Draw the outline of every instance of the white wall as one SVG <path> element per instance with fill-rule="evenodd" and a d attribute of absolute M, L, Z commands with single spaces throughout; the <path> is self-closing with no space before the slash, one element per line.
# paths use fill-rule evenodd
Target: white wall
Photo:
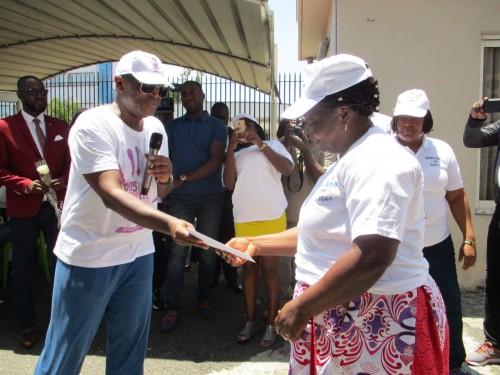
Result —
<path fill-rule="evenodd" d="M 431 109 L 434 119 L 434 130 L 430 135 L 445 141 L 451 145 L 457 156 L 461 169 L 466 191 L 469 196 L 478 246 L 478 262 L 474 268 L 466 272 L 458 270 L 460 283 L 464 288 L 484 284 L 487 229 L 491 215 L 475 215 L 478 151 L 464 148 L 462 140 L 463 130 L 471 105 L 480 98 L 481 44 L 483 34 L 497 34 L 500 40 L 500 1 L 496 0 L 418 0 L 337 0 L 331 27 L 329 55 L 337 53 L 350 53 L 365 59 L 378 79 L 381 93 L 381 112 L 391 116 L 398 94 L 408 89 L 417 88 L 425 90 L 431 102 Z M 462 235 L 450 215 L 453 239 L 457 251 L 462 240 Z"/>

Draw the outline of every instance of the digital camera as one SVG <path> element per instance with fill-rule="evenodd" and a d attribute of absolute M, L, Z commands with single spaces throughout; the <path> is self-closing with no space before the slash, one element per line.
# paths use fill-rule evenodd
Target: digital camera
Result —
<path fill-rule="evenodd" d="M 294 135 L 298 136 L 300 137 L 304 130 L 305 125 L 304 121 L 300 120 L 297 120 L 293 128 Z"/>

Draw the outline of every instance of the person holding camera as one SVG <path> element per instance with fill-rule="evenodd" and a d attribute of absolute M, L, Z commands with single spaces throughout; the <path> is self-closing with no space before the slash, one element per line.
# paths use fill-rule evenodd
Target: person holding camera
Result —
<path fill-rule="evenodd" d="M 497 107 L 489 109 L 487 97 L 473 104 L 464 130 L 463 141 L 465 146 L 471 148 L 480 148 L 494 146 L 498 146 L 494 172 L 494 189 L 496 206 L 489 227 L 487 241 L 486 268 L 484 319 L 483 325 L 485 340 L 475 351 L 467 356 L 466 362 L 471 365 L 476 366 L 489 364 L 500 363 L 500 250 L 500 170 L 500 119 L 483 127 L 487 114 L 496 111 L 500 111 Z"/>
<path fill-rule="evenodd" d="M 276 233 L 286 230 L 286 216 L 285 211 L 287 204 L 281 183 L 281 176 L 290 174 L 293 167 L 292 158 L 280 141 L 264 141 L 265 137 L 264 131 L 255 118 L 248 114 L 240 114 L 233 119 L 234 130 L 231 136 L 227 150 L 224 174 L 224 184 L 227 189 L 234 190 L 232 195 L 235 232 L 236 236 L 251 236 Z M 245 342 L 257 333 L 256 310 L 257 291 L 259 268 L 262 267 L 265 281 L 267 298 L 267 326 L 259 346 L 266 348 L 272 346 L 276 341 L 277 334 L 274 328 L 274 320 L 278 311 L 279 289 L 279 257 L 255 257 L 255 263 L 250 262 L 243 265 L 243 289 L 247 314 L 247 321 L 243 329 L 237 337 L 237 342 Z"/>
<path fill-rule="evenodd" d="M 455 251 L 448 223 L 447 204 L 463 236 L 459 252 L 459 261 L 463 261 L 463 271 L 468 269 L 476 263 L 475 235 L 472 223 L 469 202 L 463 187 L 463 183 L 457 159 L 451 147 L 443 141 L 428 136 L 433 127 L 433 121 L 428 98 L 423 90 L 413 89 L 404 92 L 398 96 L 391 127 L 395 139 L 411 153 L 419 162 L 424 174 L 424 206 L 426 214 L 423 255 L 429 263 L 429 273 L 436 282 L 441 292 L 445 303 L 450 335 L 450 373 L 459 373 L 465 358 L 465 350 L 462 337 L 463 327 L 461 305 L 461 297 L 455 262 Z"/>
<path fill-rule="evenodd" d="M 286 119 L 282 119 L 279 124 L 276 136 L 283 144 L 292 157 L 294 164 L 291 174 L 288 176 L 282 176 L 282 182 L 283 188 L 288 204 L 286 211 L 287 219 L 287 229 L 297 226 L 301 206 L 314 186 L 318 179 L 333 162 L 335 155 L 323 151 L 318 148 L 316 144 L 308 139 L 304 132 L 303 123 L 294 120 Z M 293 293 L 293 287 L 295 283 L 295 263 L 293 257 L 280 257 L 280 306 L 288 301 Z"/>

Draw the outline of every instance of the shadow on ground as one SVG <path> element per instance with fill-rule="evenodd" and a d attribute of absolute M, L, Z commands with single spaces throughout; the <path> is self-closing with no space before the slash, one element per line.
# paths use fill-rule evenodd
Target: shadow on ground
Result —
<path fill-rule="evenodd" d="M 168 334 L 162 333 L 159 328 L 163 312 L 153 310 L 147 357 L 145 368 L 145 374 L 204 374 L 231 369 L 267 350 L 259 348 L 259 341 L 265 327 L 265 321 L 261 321 L 262 333 L 255 336 L 247 343 L 239 344 L 234 339 L 245 323 L 245 316 L 243 294 L 237 294 L 228 288 L 222 276 L 218 286 L 212 288 L 213 303 L 217 314 L 214 320 L 206 321 L 201 318 L 195 298 L 197 273 L 186 272 L 186 278 L 184 298 L 184 311 L 179 319 L 177 329 Z M 0 307 L 0 373 L 5 375 L 32 374 L 39 355 L 43 347 L 44 336 L 50 319 L 51 284 L 47 283 L 40 271 L 36 270 L 36 299 L 38 315 L 38 344 L 30 350 L 23 349 L 18 342 L 19 329 L 16 317 L 14 304 L 10 288 L 0 290 L 0 299 L 4 300 Z M 106 341 L 104 324 L 101 324 L 82 369 L 82 374 L 104 374 Z M 283 348 L 284 342 L 279 338 L 273 350 Z M 280 356 L 282 362 L 287 363 L 287 354 Z M 259 305 L 260 314 L 265 310 L 264 306 Z"/>
<path fill-rule="evenodd" d="M 213 321 L 205 321 L 200 317 L 195 298 L 197 274 L 187 272 L 184 297 L 184 312 L 179 319 L 178 328 L 168 335 L 160 332 L 159 327 L 163 312 L 153 310 L 148 352 L 145 364 L 145 374 L 152 375 L 178 374 L 243 375 L 284 375 L 288 373 L 288 364 L 289 345 L 279 339 L 276 345 L 270 349 L 260 349 L 259 344 L 261 333 L 253 337 L 249 342 L 242 344 L 236 343 L 235 338 L 245 323 L 243 295 L 235 293 L 228 288 L 222 276 L 218 286 L 212 289 L 214 304 L 217 314 Z M 4 301 L 0 306 L 0 375 L 19 375 L 32 374 L 43 345 L 44 335 L 49 322 L 49 315 L 51 292 L 51 284 L 46 282 L 40 270 L 36 270 L 36 290 L 39 325 L 39 344 L 27 351 L 18 344 L 18 327 L 10 289 L 0 289 L 0 300 Z M 464 341 L 467 351 L 473 351 L 483 339 L 482 326 L 484 295 L 484 288 L 462 290 L 462 300 L 464 323 Z M 100 328 L 82 368 L 81 375 L 105 374 L 105 353 L 106 347 L 105 328 L 103 324 Z M 500 375 L 500 366 L 475 367 L 470 373 L 484 375 Z M 260 303 L 259 308 L 260 315 L 266 309 Z M 263 300 L 263 289 L 261 285 L 259 298 Z M 261 320 L 262 332 L 266 323 Z"/>

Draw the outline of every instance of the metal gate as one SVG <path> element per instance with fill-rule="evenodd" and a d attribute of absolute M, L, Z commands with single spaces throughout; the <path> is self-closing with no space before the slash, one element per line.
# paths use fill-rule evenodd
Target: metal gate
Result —
<path fill-rule="evenodd" d="M 270 138 L 274 138 L 274 134 L 281 113 L 301 95 L 301 73 L 287 73 L 278 75 L 276 85 L 277 95 L 268 95 L 257 90 L 223 78 L 207 74 L 198 73 L 196 80 L 200 82 L 205 94 L 205 108 L 209 111 L 214 102 L 225 102 L 230 110 L 230 118 L 242 113 L 248 113 L 257 118 Z M 43 83 L 49 91 L 47 114 L 70 122 L 75 111 L 81 107 L 92 108 L 96 106 L 113 102 L 115 93 L 110 70 L 100 70 L 99 72 L 81 73 L 66 73 L 47 80 Z M 17 103 L 0 103 L 0 119 L 16 113 Z M 184 112 L 178 93 L 174 91 L 172 95 L 174 99 L 174 117 L 181 116 Z M 182 83 L 182 77 L 173 77 L 169 80 L 173 83 Z"/>

